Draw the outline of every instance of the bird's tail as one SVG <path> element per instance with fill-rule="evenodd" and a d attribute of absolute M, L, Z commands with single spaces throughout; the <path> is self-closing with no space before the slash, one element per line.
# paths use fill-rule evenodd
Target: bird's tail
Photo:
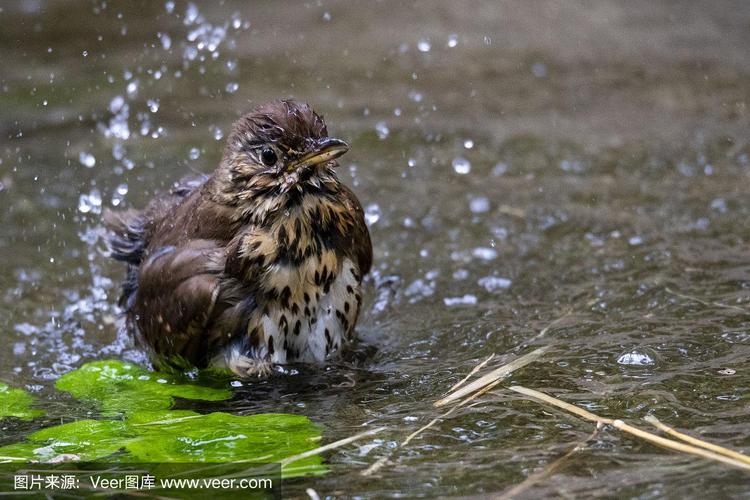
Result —
<path fill-rule="evenodd" d="M 119 261 L 126 262 L 128 266 L 125 280 L 122 286 L 122 293 L 119 300 L 119 305 L 127 311 L 133 306 L 138 286 L 137 277 L 139 265 L 143 257 L 145 246 L 145 217 L 141 211 L 131 209 L 125 211 L 117 212 L 106 210 L 103 215 L 103 223 L 107 230 L 106 243 L 111 257 Z"/>
<path fill-rule="evenodd" d="M 141 211 L 131 209 L 117 212 L 106 210 L 103 215 L 103 222 L 108 232 L 106 242 L 112 258 L 130 264 L 137 265 L 141 262 L 145 246 L 145 218 Z"/>

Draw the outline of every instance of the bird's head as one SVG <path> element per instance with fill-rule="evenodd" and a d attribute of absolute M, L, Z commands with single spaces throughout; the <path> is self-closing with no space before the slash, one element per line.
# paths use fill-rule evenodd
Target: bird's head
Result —
<path fill-rule="evenodd" d="M 301 193 L 307 189 L 319 189 L 322 183 L 338 182 L 333 169 L 338 165 L 335 160 L 348 150 L 348 145 L 341 140 L 329 137 L 323 117 L 317 114 L 306 104 L 291 100 L 283 100 L 262 105 L 236 121 L 227 143 L 220 171 L 223 179 L 225 193 L 243 199 L 256 199 L 260 197 L 283 195 L 293 191 Z"/>

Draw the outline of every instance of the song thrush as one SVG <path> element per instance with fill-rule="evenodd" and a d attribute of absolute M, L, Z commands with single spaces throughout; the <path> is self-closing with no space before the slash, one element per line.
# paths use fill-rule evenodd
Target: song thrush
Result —
<path fill-rule="evenodd" d="M 337 158 L 348 150 L 347 143 L 329 136 L 323 118 L 305 104 L 289 100 L 266 104 L 243 116 L 234 125 L 219 166 L 211 175 L 181 180 L 171 191 L 152 200 L 145 209 L 106 213 L 104 217 L 112 257 L 129 265 L 120 302 L 126 313 L 127 325 L 157 367 L 211 367 L 227 369 L 242 377 L 267 374 L 274 364 L 324 361 L 352 339 L 362 303 L 362 278 L 371 268 L 372 246 L 361 206 L 353 192 L 336 177 Z"/>

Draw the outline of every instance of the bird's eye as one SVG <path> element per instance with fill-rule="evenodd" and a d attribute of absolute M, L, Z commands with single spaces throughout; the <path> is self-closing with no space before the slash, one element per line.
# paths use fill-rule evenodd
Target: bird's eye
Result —
<path fill-rule="evenodd" d="M 266 147 L 261 152 L 261 161 L 267 166 L 271 166 L 276 164 L 278 158 L 276 154 L 273 149 Z"/>

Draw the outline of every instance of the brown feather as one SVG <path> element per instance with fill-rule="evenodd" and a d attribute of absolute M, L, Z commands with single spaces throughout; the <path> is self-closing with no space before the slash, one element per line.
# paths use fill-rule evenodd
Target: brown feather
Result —
<path fill-rule="evenodd" d="M 235 122 L 221 163 L 212 176 L 179 182 L 172 191 L 151 201 L 144 210 L 105 214 L 104 222 L 110 231 L 110 246 L 113 257 L 128 263 L 129 268 L 121 302 L 125 306 L 129 324 L 156 364 L 203 367 L 219 363 L 237 372 L 262 373 L 262 364 L 273 360 L 318 359 L 322 345 L 326 355 L 339 347 L 339 343 L 352 337 L 361 302 L 360 282 L 372 264 L 372 248 L 361 205 L 352 191 L 337 180 L 334 161 L 316 165 L 301 173 L 287 171 L 286 165 L 312 150 L 328 134 L 324 121 L 309 106 L 292 101 L 281 101 L 264 105 Z M 261 148 L 273 148 L 280 159 L 278 165 L 264 165 L 258 153 Z M 347 260 L 354 266 L 347 276 Z"/>

